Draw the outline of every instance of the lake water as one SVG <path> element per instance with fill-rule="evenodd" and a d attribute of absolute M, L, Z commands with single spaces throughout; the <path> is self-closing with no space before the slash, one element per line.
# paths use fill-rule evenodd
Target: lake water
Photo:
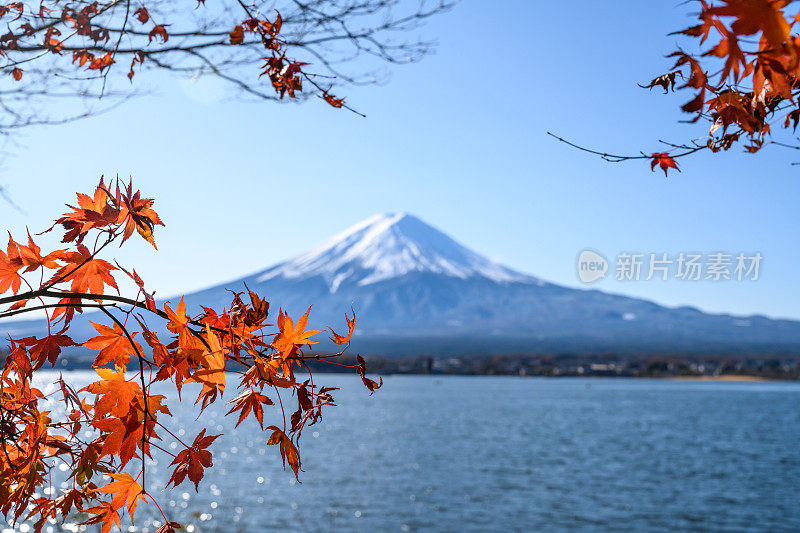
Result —
<path fill-rule="evenodd" d="M 265 447 L 265 434 L 250 419 L 232 432 L 236 416 L 223 417 L 224 409 L 207 410 L 200 422 L 194 422 L 193 389 L 185 392 L 183 405 L 171 401 L 174 430 L 195 435 L 201 423 L 224 435 L 213 446 L 215 467 L 206 474 L 198 494 L 188 482 L 175 490 L 159 493 L 170 473 L 163 459 L 148 470 L 147 483 L 170 517 L 189 526 L 188 532 L 315 531 L 555 531 L 559 530 L 706 531 L 800 531 L 800 383 L 710 383 L 638 379 L 388 376 L 382 389 L 370 397 L 356 376 L 316 375 L 316 382 L 343 388 L 334 395 L 340 406 L 328 409 L 324 422 L 305 431 L 301 449 L 304 470 L 298 485 L 290 471 L 284 471 L 276 447 Z M 154 515 L 146 504 L 139 504 L 135 531 L 154 531 Z M 68 379 L 80 385 L 92 378 L 89 372 L 72 372 Z M 265 411 L 265 422 L 279 422 L 279 410 Z M 54 374 L 41 373 L 41 383 L 51 382 Z"/>

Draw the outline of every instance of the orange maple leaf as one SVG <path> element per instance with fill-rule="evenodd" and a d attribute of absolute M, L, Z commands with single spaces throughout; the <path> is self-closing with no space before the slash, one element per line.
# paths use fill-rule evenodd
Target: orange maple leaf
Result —
<path fill-rule="evenodd" d="M 93 420 L 92 425 L 103 432 L 101 455 L 118 455 L 122 467 L 126 464 L 135 456 L 137 447 L 141 447 L 142 441 L 142 424 L 134 417 L 129 416 L 124 418 L 105 417 Z"/>
<path fill-rule="evenodd" d="M 0 295 L 10 289 L 16 295 L 20 288 L 23 279 L 19 272 L 24 265 L 23 264 L 16 244 L 9 234 L 9 240 L 6 254 L 0 249 Z"/>
<path fill-rule="evenodd" d="M 58 250 L 42 257 L 40 247 L 34 243 L 28 232 L 28 247 L 19 243 L 15 243 L 19 252 L 19 257 L 22 263 L 26 268 L 23 272 L 30 272 L 41 267 L 51 269 L 55 269 L 59 268 L 58 260 L 63 258 L 64 250 Z"/>
<path fill-rule="evenodd" d="M 96 58 L 91 61 L 89 68 L 89 70 L 99 70 L 101 71 L 108 67 L 115 62 L 114 58 L 111 52 L 107 52 L 105 55 Z"/>
<path fill-rule="evenodd" d="M 119 291 L 116 282 L 111 272 L 117 268 L 104 260 L 95 258 L 86 246 L 79 244 L 76 252 L 68 252 L 63 255 L 63 259 L 68 262 L 54 274 L 51 281 L 58 280 L 65 282 L 71 281 L 71 291 L 76 292 L 87 292 L 95 294 L 103 294 L 105 285 L 110 286 Z"/>
<path fill-rule="evenodd" d="M 69 336 L 62 334 L 52 334 L 41 339 L 35 340 L 30 349 L 30 353 L 32 360 L 36 360 L 32 370 L 37 370 L 48 360 L 53 366 L 61 352 L 62 347 L 76 346 Z"/>
<path fill-rule="evenodd" d="M 118 455 L 122 466 L 132 459 L 138 446 L 149 456 L 149 441 L 157 437 L 154 431 L 156 414 L 160 412 L 170 415 L 170 411 L 163 403 L 164 395 L 147 395 L 147 423 L 145 424 L 145 415 L 144 396 L 137 382 L 125 380 L 123 369 L 114 370 L 98 368 L 96 371 L 102 379 L 83 388 L 81 392 L 88 392 L 98 397 L 94 406 L 94 415 L 91 425 L 103 432 L 101 455 Z M 143 431 L 146 438 L 142 443 Z"/>
<path fill-rule="evenodd" d="M 202 384 L 202 389 L 195 403 L 203 399 L 203 408 L 210 401 L 216 397 L 217 392 L 223 393 L 226 385 L 225 366 L 225 353 L 220 345 L 219 340 L 215 333 L 206 324 L 206 333 L 205 337 L 208 344 L 207 348 L 203 350 L 202 361 L 203 368 L 197 371 L 190 377 L 185 380 L 184 383 L 196 382 Z"/>
<path fill-rule="evenodd" d="M 713 6 L 704 11 L 711 15 L 726 17 L 735 17 L 736 19 L 731 25 L 731 30 L 738 35 L 754 35 L 760 30 L 772 49 L 780 49 L 784 42 L 789 38 L 791 29 L 782 10 L 789 3 L 784 0 L 757 1 L 747 0 L 724 0 L 725 6 Z"/>
<path fill-rule="evenodd" d="M 736 34 L 725 30 L 724 36 L 717 45 L 707 52 L 706 55 L 714 55 L 721 58 L 725 58 L 725 64 L 720 78 L 725 79 L 732 73 L 734 81 L 737 82 L 741 79 L 742 73 L 742 68 L 747 69 L 748 61 L 740 47 Z"/>
<path fill-rule="evenodd" d="M 231 45 L 241 45 L 244 41 L 244 30 L 241 25 L 237 25 L 229 35 Z"/>
<path fill-rule="evenodd" d="M 77 192 L 78 207 L 67 205 L 74 211 L 65 214 L 55 221 L 60 224 L 67 230 L 62 242 L 69 242 L 75 240 L 79 243 L 83 240 L 88 231 L 115 223 L 120 211 L 110 204 L 110 196 L 102 178 L 95 191 L 93 197 Z M 82 64 L 85 59 L 81 59 Z"/>
<path fill-rule="evenodd" d="M 123 504 L 126 505 L 132 524 L 135 509 L 139 499 L 146 501 L 145 495 L 142 487 L 134 479 L 130 474 L 126 473 L 114 474 L 109 474 L 115 481 L 97 489 L 100 492 L 108 494 L 116 494 L 111 502 L 111 506 L 114 510 L 121 508 Z"/>
<path fill-rule="evenodd" d="M 134 12 L 134 16 L 138 19 L 140 23 L 145 24 L 150 20 L 149 12 L 146 8 L 142 6 Z"/>
<path fill-rule="evenodd" d="M 339 108 L 343 107 L 344 103 L 344 98 L 338 98 L 330 94 L 326 91 L 327 92 L 323 92 L 321 97 L 330 105 L 335 108 Z"/>
<path fill-rule="evenodd" d="M 127 364 L 131 354 L 141 353 L 141 347 L 135 340 L 132 345 L 124 330 L 117 324 L 112 328 L 90 321 L 100 335 L 92 338 L 83 343 L 83 346 L 93 349 L 100 350 L 93 364 L 96 367 L 112 362 L 119 366 L 124 368 Z M 137 332 L 134 332 L 131 337 L 135 336 Z"/>
<path fill-rule="evenodd" d="M 316 344 L 318 342 L 310 340 L 310 337 L 322 331 L 318 330 L 305 330 L 311 308 L 310 306 L 305 314 L 294 324 L 293 320 L 280 309 L 277 324 L 280 330 L 275 336 L 272 343 L 272 347 L 276 350 L 284 354 L 288 354 L 300 347 L 304 345 Z"/>
<path fill-rule="evenodd" d="M 102 523 L 101 529 L 101 533 L 108 533 L 113 525 L 120 527 L 120 517 L 118 512 L 112 506 L 110 502 L 100 502 L 101 505 L 85 509 L 85 512 L 96 515 L 82 523 L 87 525 L 92 524 Z"/>
<path fill-rule="evenodd" d="M 345 336 L 337 334 L 331 327 L 328 328 L 333 336 L 330 338 L 335 344 L 339 345 L 343 345 L 349 343 L 354 332 L 355 326 L 355 313 L 353 310 L 353 316 L 352 320 L 345 312 L 345 318 L 348 325 L 348 334 Z"/>
<path fill-rule="evenodd" d="M 164 310 L 168 318 L 167 329 L 178 336 L 179 346 L 186 349 L 193 347 L 192 334 L 189 328 L 190 319 L 187 315 L 183 296 L 181 300 L 174 311 L 165 303 Z"/>
<path fill-rule="evenodd" d="M 168 33 L 166 29 L 163 25 L 157 25 L 148 33 L 150 43 L 156 37 L 160 37 L 163 43 L 164 42 L 168 41 L 169 37 Z"/>
<path fill-rule="evenodd" d="M 120 418 L 127 416 L 134 405 L 134 400 L 142 394 L 140 386 L 135 382 L 126 380 L 124 376 L 124 369 L 115 370 L 100 368 L 96 368 L 95 372 L 100 376 L 101 380 L 88 385 L 80 390 L 98 396 L 94 409 L 96 416 L 103 417 L 108 415 Z"/>

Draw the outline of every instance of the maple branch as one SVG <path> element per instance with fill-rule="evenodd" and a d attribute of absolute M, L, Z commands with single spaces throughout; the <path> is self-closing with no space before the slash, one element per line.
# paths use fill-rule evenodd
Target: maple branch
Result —
<path fill-rule="evenodd" d="M 8 304 L 40 297 L 66 299 L 114 301 L 145 310 L 169 321 L 169 316 L 163 311 L 158 309 L 152 310 L 144 302 L 121 296 L 110 294 L 103 294 L 76 292 L 63 292 L 44 289 L 39 289 L 0 299 L 0 305 Z M 15 310 L 7 314 L 0 314 L 0 318 L 3 318 L 46 308 L 71 307 L 82 307 L 103 308 L 104 304 L 74 304 L 66 302 Z M 312 355 L 290 356 L 286 359 L 296 360 L 337 358 L 344 352 L 334 354 L 324 355 Z M 189 328 L 190 332 L 203 342 L 207 349 L 211 350 L 199 331 Z M 209 325 L 211 330 L 221 334 L 230 335 L 230 331 Z M 191 319 L 187 323 L 203 328 L 208 324 Z"/>
<path fill-rule="evenodd" d="M 294 356 L 287 357 L 287 359 L 292 360 L 306 361 L 307 360 L 317 360 L 334 359 L 342 356 L 342 353 L 334 353 L 323 355 L 319 354 L 309 355 L 301 355 L 300 357 Z M 346 366 L 345 364 L 340 366 Z"/>
<path fill-rule="evenodd" d="M 11 311 L 0 312 L 0 318 L 8 318 L 20 314 L 48 309 L 56 309 L 65 307 L 84 308 L 101 308 L 105 305 L 103 304 L 79 303 L 65 302 L 63 303 L 39 305 L 41 306 L 28 307 Z M 115 307 L 112 303 L 111 307 Z"/>
<path fill-rule="evenodd" d="M 346 368 L 356 368 L 359 366 L 357 365 L 348 365 L 340 363 L 338 363 L 334 361 L 324 360 L 326 358 L 317 356 L 315 359 L 322 360 L 320 361 L 325 363 Z"/>
<path fill-rule="evenodd" d="M 177 440 L 183 447 L 187 448 L 191 447 L 189 445 L 184 442 L 181 438 L 176 435 L 167 427 L 160 422 L 156 420 L 155 423 L 160 427 L 165 430 L 168 434 Z"/>
<path fill-rule="evenodd" d="M 159 511 L 166 524 L 170 524 L 170 522 L 167 518 L 162 509 L 155 498 L 150 494 L 146 493 L 150 497 L 152 502 L 155 504 Z M 167 450 L 163 450 L 163 448 L 158 448 L 165 452 Z M 174 454 L 169 454 L 173 455 L 174 458 Z"/>
<path fill-rule="evenodd" d="M 545 133 L 561 142 L 581 151 L 600 156 L 604 160 L 615 163 L 629 160 L 646 159 L 650 160 L 654 156 L 641 153 L 638 155 L 622 155 L 612 154 L 591 149 L 578 145 L 548 131 Z M 690 147 L 683 145 L 670 145 L 676 148 L 680 148 L 686 151 L 676 154 L 669 154 L 672 159 L 687 156 L 702 150 L 708 149 L 707 145 L 698 145 L 694 147 Z"/>
<path fill-rule="evenodd" d="M 6 187 L 0 184 L 0 197 L 13 208 L 21 214 L 26 214 L 12 199 Z"/>
<path fill-rule="evenodd" d="M 772 144 L 783 147 L 796 150 L 800 150 L 800 146 L 788 144 L 776 141 L 771 141 L 770 144 Z"/>
<path fill-rule="evenodd" d="M 62 299 L 66 298 L 84 300 L 100 300 L 111 301 L 125 304 L 148 311 L 168 321 L 170 317 L 163 311 L 158 309 L 152 310 L 143 302 L 126 297 L 109 294 L 101 294 L 81 292 L 57 291 L 42 288 L 8 297 L 0 298 L 0 305 L 41 297 L 57 298 Z M 205 327 L 205 324 L 191 319 L 189 323 L 199 327 Z M 219 333 L 227 333 L 226 330 L 211 326 L 211 329 Z M 28 308 L 19 311 L 26 312 L 32 310 L 32 308 Z"/>
<path fill-rule="evenodd" d="M 248 289 L 252 303 L 246 305 L 235 290 L 229 309 L 208 309 L 194 318 L 187 317 L 183 298 L 175 311 L 165 304 L 163 312 L 156 308 L 137 273 L 116 265 L 140 287 L 135 298 L 103 293 L 105 286 L 117 287 L 108 262 L 95 260 L 101 250 L 118 237 L 124 243 L 135 231 L 154 246 L 153 228 L 164 223 L 152 208 L 153 200 L 133 192 L 131 184 L 120 191 L 118 179 L 116 196 L 112 196 L 101 180 L 92 197 L 78 194 L 79 205 L 56 221 L 65 228 L 64 242 L 72 242 L 78 253 L 62 250 L 44 253 L 30 235 L 27 246 L 9 238 L 8 251 L 0 253 L 0 282 L 5 290 L 18 291 L 23 284 L 28 290 L 0 298 L 0 305 L 12 304 L 0 318 L 49 309 L 64 310 L 64 319 L 54 320 L 47 312 L 47 335 L 10 339 L 12 350 L 0 378 L 0 428 L 4 452 L 0 457 L 0 492 L 21 483 L 22 489 L 15 488 L 15 520 L 26 507 L 41 515 L 37 528 L 59 512 L 67 516 L 73 503 L 94 516 L 82 523 L 110 525 L 126 498 L 129 504 L 138 497 L 158 504 L 146 489 L 146 459 L 154 449 L 172 455 L 175 468 L 168 484 L 179 485 L 187 475 L 196 486 L 212 456 L 205 449 L 220 435 L 206 436 L 204 428 L 190 447 L 156 419 L 157 412 L 171 413 L 159 400 L 150 405 L 149 387 L 157 380 L 173 378 L 177 387 L 189 381 L 203 383 L 201 412 L 223 392 L 226 384 L 225 367 L 236 362 L 248 371 L 230 370 L 227 379 L 241 375 L 239 388 L 250 389 L 250 397 L 240 398 L 232 410 L 242 410 L 237 426 L 251 410 L 263 429 L 263 404 L 272 405 L 271 399 L 255 391 L 268 386 L 276 392 L 283 420 L 283 429 L 273 425 L 268 445 L 278 444 L 284 462 L 297 474 L 302 470 L 298 448 L 303 429 L 322 420 L 322 408 L 334 404 L 329 388 L 317 389 L 308 360 L 340 357 L 349 346 L 356 322 L 346 314 L 348 336 L 333 333 L 332 341 L 344 348 L 339 353 L 327 355 L 304 355 L 309 336 L 319 332 L 304 331 L 310 308 L 296 324 L 283 312 L 278 319 L 278 330 L 270 343 L 264 330 L 270 304 Z M 44 396 L 30 386 L 32 373 L 48 360 L 54 365 L 65 346 L 82 346 L 100 351 L 93 366 L 101 378 L 76 392 L 59 377 L 67 420 L 51 422 L 42 418 L 38 402 L 57 398 L 58 388 Z M 66 309 L 97 308 L 113 322 L 113 329 L 96 324 L 100 335 L 78 345 L 67 333 L 76 313 Z M 53 457 L 74 469 L 73 488 L 63 498 L 36 497 L 34 491 L 52 480 Z M 165 320 L 175 339 L 166 346 L 148 329 L 141 308 Z M 187 448 L 176 455 L 151 442 L 155 427 L 162 428 Z M 127 464 L 136 454 L 137 440 L 141 453 L 141 472 L 134 478 L 116 465 Z M 139 362 L 139 385 L 124 376 L 132 353 Z M 100 433 L 91 443 L 75 435 L 83 422 Z M 112 482 L 98 489 L 88 482 L 97 471 L 111 474 Z M 358 355 L 356 370 L 370 391 L 381 385 L 365 378 L 365 361 Z M 296 397 L 298 406 L 289 419 L 280 389 L 289 389 L 287 398 Z M 117 495 L 100 501 L 100 505 L 84 509 L 76 502 L 97 498 L 96 492 Z M 154 353 L 151 363 L 133 337 L 141 332 Z M 92 254 L 81 243 L 91 230 L 97 230 Z M 310 375 L 301 384 L 295 375 L 295 362 Z M 138 331 L 126 327 L 133 313 L 142 329 Z M 94 403 L 87 403 L 78 395 L 83 392 L 96 395 Z M 46 269 L 59 269 L 51 281 L 44 283 Z M 36 458 L 43 466 L 32 472 L 30 457 Z M 28 272 L 38 277 L 39 289 L 30 284 Z M 64 328 L 56 334 L 50 327 L 62 320 Z M 89 291 L 65 290 L 68 284 Z M 102 364 L 114 361 L 115 371 Z M 42 304 L 25 307 L 31 299 Z M 145 363 L 149 368 L 149 382 L 144 373 Z M 179 525 L 171 522 L 164 525 L 172 529 Z M 18 440 L 23 433 L 34 437 Z M 8 517 L 10 507 L 0 509 Z M 70 434 L 47 433 L 50 429 Z"/>

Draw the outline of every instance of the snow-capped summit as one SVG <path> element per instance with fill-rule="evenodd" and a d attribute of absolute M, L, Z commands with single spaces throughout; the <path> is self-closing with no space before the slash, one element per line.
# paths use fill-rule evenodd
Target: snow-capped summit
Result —
<path fill-rule="evenodd" d="M 375 215 L 355 225 L 308 252 L 265 271 L 257 276 L 257 282 L 263 282 L 276 278 L 299 280 L 322 276 L 333 294 L 344 282 L 364 286 L 416 272 L 424 272 L 462 279 L 484 278 L 500 284 L 538 282 L 535 278 L 512 270 L 471 251 L 440 231 L 412 215 L 401 212 Z"/>

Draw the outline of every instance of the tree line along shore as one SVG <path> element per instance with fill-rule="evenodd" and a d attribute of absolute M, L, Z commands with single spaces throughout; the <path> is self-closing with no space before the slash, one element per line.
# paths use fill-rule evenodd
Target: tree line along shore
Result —
<path fill-rule="evenodd" d="M 800 380 L 800 355 L 789 354 L 741 356 L 711 355 L 626 355 L 609 354 L 493 355 L 468 354 L 457 356 L 414 355 L 397 357 L 364 354 L 369 374 L 378 375 L 400 374 L 433 375 L 501 375 L 555 377 L 631 377 L 737 381 L 760 380 Z M 66 357 L 61 356 L 55 370 L 77 370 L 91 368 L 91 359 L 77 356 Z M 308 366 L 313 372 L 332 373 L 349 373 L 353 368 L 327 364 L 323 361 L 307 360 Z M 355 355 L 339 360 L 344 365 L 357 365 Z M 1 352 L 0 362 L 5 363 L 6 352 Z M 44 365 L 43 370 L 50 369 L 49 365 Z"/>

